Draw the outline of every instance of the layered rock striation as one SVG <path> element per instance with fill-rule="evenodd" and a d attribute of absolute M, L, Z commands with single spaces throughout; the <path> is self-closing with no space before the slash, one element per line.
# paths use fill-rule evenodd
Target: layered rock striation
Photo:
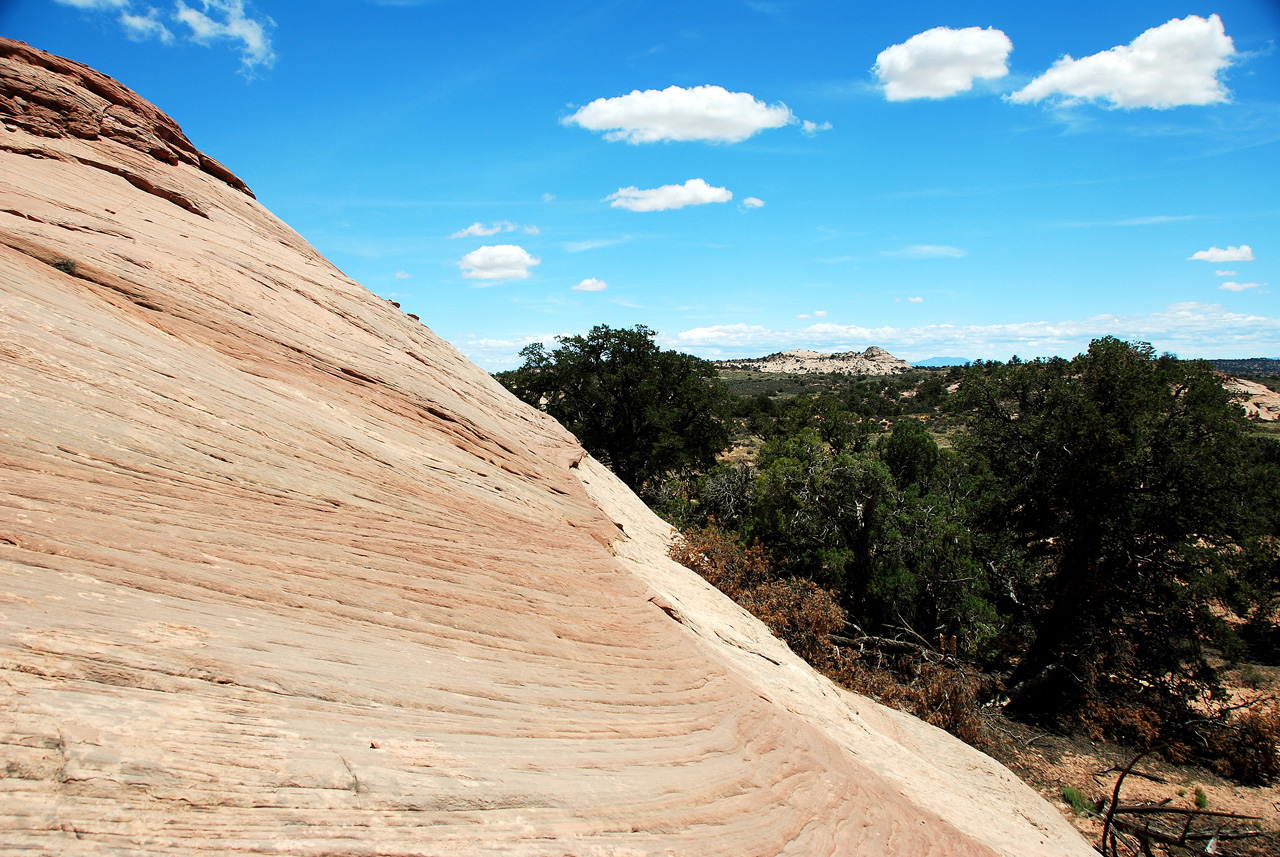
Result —
<path fill-rule="evenodd" d="M 194 149 L 171 119 L 122 86 L 82 66 L 9 41 L 0 43 L 0 633 L 0 840 L 11 853 L 94 855 L 157 853 L 632 855 L 865 855 L 1092 854 L 1056 811 L 994 762 L 935 729 L 832 686 L 727 599 L 664 556 L 670 532 L 556 423 L 519 402 L 429 330 L 349 279 L 258 203 L 235 176 Z"/>

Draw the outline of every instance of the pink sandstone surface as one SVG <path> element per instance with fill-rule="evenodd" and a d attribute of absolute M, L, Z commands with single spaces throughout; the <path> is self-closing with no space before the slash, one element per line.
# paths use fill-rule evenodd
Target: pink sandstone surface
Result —
<path fill-rule="evenodd" d="M 838 688 L 812 671 L 751 617 L 664 554 L 671 532 L 555 422 L 520 403 L 435 334 L 349 279 L 264 208 L 228 170 L 195 150 L 171 119 L 116 82 L 78 64 L 8 41 L 0 42 L 0 646 L 0 840 L 5 851 L 36 854 L 620 855 L 1081 855 L 1093 853 L 1055 810 L 998 764 L 940 731 Z"/>
<path fill-rule="evenodd" d="M 1230 377 L 1223 379 L 1227 389 L 1241 396 L 1240 403 L 1249 418 L 1261 421 L 1273 421 L 1280 420 L 1280 394 L 1258 382 Z"/>

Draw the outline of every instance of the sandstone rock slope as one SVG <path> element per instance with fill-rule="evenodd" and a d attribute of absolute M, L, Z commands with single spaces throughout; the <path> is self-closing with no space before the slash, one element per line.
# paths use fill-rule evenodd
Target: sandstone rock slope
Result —
<path fill-rule="evenodd" d="M 559 426 L 516 400 L 427 329 L 347 278 L 259 204 L 227 169 L 198 152 L 170 119 L 121 85 L 75 63 L 9 41 L 0 45 L 0 601 L 0 840 L 6 853 L 139 854 L 886 855 L 1091 854 L 1057 812 L 984 756 L 916 721 L 839 690 L 809 670 L 749 616 L 664 556 L 667 529 Z"/>

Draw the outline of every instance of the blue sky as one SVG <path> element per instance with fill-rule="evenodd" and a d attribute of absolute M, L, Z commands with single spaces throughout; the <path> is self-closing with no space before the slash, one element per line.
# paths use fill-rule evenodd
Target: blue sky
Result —
<path fill-rule="evenodd" d="M 863 4 L 844 2 L 469 2 L 441 0 L 0 0 L 0 33 L 91 65 L 128 85 L 175 118 L 198 147 L 224 162 L 274 211 L 354 279 L 405 307 L 488 370 L 513 367 L 524 344 L 607 325 L 653 327 L 661 343 L 706 357 L 755 356 L 796 347 L 839 352 L 877 344 L 906 359 L 1073 355 L 1104 333 L 1147 341 L 1185 357 L 1280 356 L 1280 2 L 1105 2 Z"/>

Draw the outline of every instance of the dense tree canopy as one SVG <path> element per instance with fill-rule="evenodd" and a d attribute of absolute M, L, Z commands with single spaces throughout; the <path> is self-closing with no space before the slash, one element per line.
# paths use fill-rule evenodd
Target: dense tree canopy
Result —
<path fill-rule="evenodd" d="M 717 455 L 728 446 L 729 436 L 725 423 L 730 397 L 712 364 L 685 353 L 660 349 L 653 341 L 656 332 L 643 326 L 620 330 L 599 324 L 585 336 L 558 337 L 558 347 L 548 352 L 542 343 L 531 344 L 520 352 L 525 362 L 519 369 L 497 375 L 499 381 L 523 400 L 546 411 L 577 436 L 582 445 L 634 489 L 639 490 L 646 482 L 713 466 Z"/>
<path fill-rule="evenodd" d="M 960 448 L 989 467 L 991 484 L 974 526 L 1006 542 L 1023 561 L 1038 569 L 1022 596 L 1029 607 L 1030 640 L 1009 682 L 1013 708 L 1034 716 L 1055 716 L 1120 698 L 1161 712 L 1185 706 L 1214 687 L 1201 642 L 1224 630 L 1212 607 L 1240 570 L 1240 559 L 1257 535 L 1247 497 L 1251 456 L 1243 413 L 1206 364 L 1156 355 L 1149 345 L 1104 338 L 1073 360 L 1054 359 L 974 366 L 966 375 L 953 405 L 970 420 Z"/>

